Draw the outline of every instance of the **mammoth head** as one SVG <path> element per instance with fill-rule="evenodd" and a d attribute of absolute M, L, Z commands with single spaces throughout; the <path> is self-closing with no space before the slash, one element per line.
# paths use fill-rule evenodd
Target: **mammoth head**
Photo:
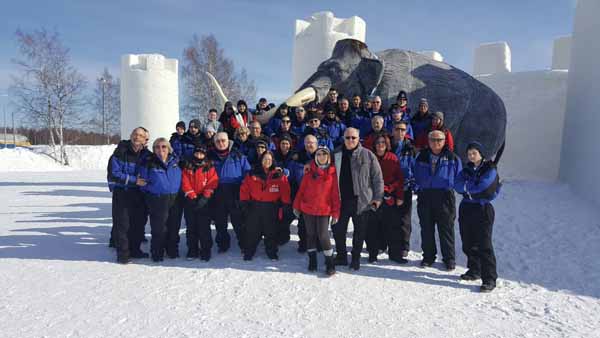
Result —
<path fill-rule="evenodd" d="M 322 101 L 326 96 L 329 89 L 333 86 L 340 92 L 347 93 L 352 93 L 371 94 L 382 79 L 384 66 L 383 61 L 378 59 L 375 55 L 368 50 L 367 45 L 360 41 L 352 39 L 345 39 L 337 42 L 330 58 L 320 64 L 316 72 L 299 88 L 299 92 L 308 88 L 314 89 L 314 94 L 313 100 Z"/>

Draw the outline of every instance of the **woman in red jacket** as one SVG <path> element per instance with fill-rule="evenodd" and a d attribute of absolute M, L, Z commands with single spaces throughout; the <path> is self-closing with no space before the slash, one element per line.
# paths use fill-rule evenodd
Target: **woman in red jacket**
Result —
<path fill-rule="evenodd" d="M 335 269 L 332 255 L 333 251 L 329 234 L 329 221 L 331 216 L 332 225 L 336 223 L 340 216 L 340 198 L 337 175 L 335 166 L 331 165 L 331 158 L 329 149 L 326 147 L 321 147 L 315 151 L 315 160 L 310 164 L 310 168 L 304 175 L 301 182 L 299 190 L 294 201 L 294 213 L 298 216 L 302 213 L 305 224 L 307 240 L 307 250 L 309 258 L 308 271 L 315 271 L 317 267 L 316 245 L 318 239 L 322 247 L 325 258 L 327 275 L 334 275 Z"/>
<path fill-rule="evenodd" d="M 244 179 L 240 188 L 240 199 L 243 213 L 246 220 L 246 227 L 244 235 L 244 260 L 252 260 L 263 234 L 267 256 L 273 260 L 278 260 L 277 230 L 279 211 L 280 206 L 289 208 L 290 203 L 290 186 L 286 177 L 280 169 L 276 169 L 273 152 L 265 151 L 260 157 L 257 165 Z"/>
<path fill-rule="evenodd" d="M 209 261 L 211 256 L 211 250 L 213 243 L 210 225 L 210 214 L 208 202 L 218 185 L 218 176 L 216 171 L 210 160 L 206 159 L 207 153 L 207 149 L 203 144 L 194 149 L 193 157 L 186 164 L 182 173 L 182 191 L 184 192 L 186 201 L 185 206 L 186 220 L 188 222 L 186 232 L 188 251 L 187 258 L 191 260 L 199 257 L 205 261 Z M 197 243 L 200 241 L 200 249 Z"/>
<path fill-rule="evenodd" d="M 408 262 L 404 257 L 403 251 L 408 250 L 404 239 L 406 236 L 405 231 L 400 221 L 399 209 L 403 204 L 404 188 L 404 179 L 398 158 L 391 150 L 390 141 L 387 136 L 380 136 L 375 139 L 373 150 L 378 160 L 382 171 L 384 182 L 384 201 L 381 206 L 376 212 L 371 222 L 367 236 L 367 247 L 369 254 L 369 262 L 376 262 L 379 251 L 388 248 L 388 253 L 390 260 L 404 264 Z"/>

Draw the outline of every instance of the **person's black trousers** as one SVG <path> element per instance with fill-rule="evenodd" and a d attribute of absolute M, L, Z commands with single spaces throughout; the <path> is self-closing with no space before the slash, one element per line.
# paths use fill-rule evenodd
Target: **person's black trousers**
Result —
<path fill-rule="evenodd" d="M 398 216 L 400 220 L 400 237 L 399 246 L 398 250 L 402 252 L 408 253 L 410 249 L 410 239 L 412 231 L 412 206 L 413 202 L 412 199 L 413 195 L 411 189 L 404 190 L 404 200 L 403 205 L 398 208 L 399 212 Z"/>
<path fill-rule="evenodd" d="M 493 225 L 495 217 L 495 212 L 491 203 L 482 204 L 462 202 L 459 208 L 459 226 L 462 243 L 462 249 L 467 257 L 467 265 L 469 274 L 477 276 L 481 276 L 483 282 L 491 282 L 495 283 L 497 278 L 496 261 L 492 240 Z"/>
<path fill-rule="evenodd" d="M 340 218 L 337 223 L 332 225 L 332 229 L 336 248 L 336 252 L 338 256 L 343 256 L 347 255 L 346 238 L 349 220 L 352 218 L 354 228 L 352 244 L 352 257 L 359 257 L 365 241 L 370 218 L 374 212 L 370 211 L 365 211 L 357 215 L 357 198 L 349 200 L 343 200 L 341 204 L 341 211 Z"/>
<path fill-rule="evenodd" d="M 143 193 L 136 189 L 121 189 L 117 188 L 113 190 L 112 201 L 113 225 L 112 235 L 117 251 L 117 257 L 123 259 L 129 259 L 131 252 L 139 252 L 143 235 L 143 231 L 146 221 L 146 209 L 143 197 Z"/>
<path fill-rule="evenodd" d="M 211 228 L 210 208 L 208 204 L 201 208 L 197 208 L 195 205 L 195 201 L 187 201 L 185 208 L 186 220 L 187 223 L 186 228 L 186 239 L 188 250 L 194 255 L 198 255 L 201 251 L 209 253 L 213 246 L 213 242 Z"/>
<path fill-rule="evenodd" d="M 423 260 L 430 263 L 435 261 L 437 252 L 436 245 L 435 234 L 436 224 L 439 233 L 440 245 L 444 263 L 455 263 L 455 248 L 454 223 L 456 216 L 455 196 L 453 190 L 445 190 L 431 189 L 418 192 L 417 208 L 421 229 L 421 236 L 423 255 Z"/>
<path fill-rule="evenodd" d="M 277 221 L 279 207 L 278 203 L 250 201 L 245 224 L 244 243 L 244 255 L 253 257 L 256 252 L 257 248 L 262 236 L 264 235 L 264 240 L 267 256 L 272 257 L 278 253 L 277 235 L 278 219 Z"/>
<path fill-rule="evenodd" d="M 177 194 L 172 194 L 156 195 L 146 194 L 145 198 L 150 216 L 151 236 L 151 253 L 153 257 L 163 258 L 165 249 L 170 257 L 174 257 L 178 256 L 178 252 L 177 241 L 180 223 L 176 218 L 176 208 Z"/>
<path fill-rule="evenodd" d="M 230 247 L 230 236 L 227 230 L 228 226 L 228 217 L 230 218 L 240 249 L 243 249 L 243 237 L 244 233 L 243 228 L 244 221 L 242 217 L 242 212 L 240 208 L 239 192 L 240 188 L 240 184 L 220 184 L 215 192 L 213 197 L 209 203 L 214 211 L 214 217 L 216 232 L 215 242 L 222 251 L 227 251 Z"/>

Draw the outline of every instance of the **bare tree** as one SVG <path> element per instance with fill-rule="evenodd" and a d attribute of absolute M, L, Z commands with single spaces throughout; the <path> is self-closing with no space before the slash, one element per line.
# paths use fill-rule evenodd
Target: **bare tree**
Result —
<path fill-rule="evenodd" d="M 84 103 L 83 95 L 86 85 L 85 78 L 70 64 L 69 51 L 62 43 L 57 32 L 51 33 L 43 29 L 29 33 L 19 30 L 15 32 L 20 58 L 11 60 L 19 67 L 19 74 L 11 77 L 12 83 L 10 89 L 15 106 L 34 123 L 47 129 L 53 158 L 66 166 L 69 162 L 65 149 L 64 127 L 66 123 L 75 123 Z"/>
<path fill-rule="evenodd" d="M 95 116 L 91 119 L 90 124 L 94 129 L 94 131 L 102 134 L 107 144 L 109 144 L 112 135 L 116 135 L 120 133 L 120 82 L 118 78 L 114 78 L 106 67 L 95 82 L 95 86 L 91 100 L 92 109 Z"/>
<path fill-rule="evenodd" d="M 210 108 L 215 108 L 220 111 L 223 107 L 217 106 L 220 101 L 213 89 L 205 72 L 211 73 L 218 81 L 227 97 L 231 100 L 243 99 L 253 103 L 256 99 L 256 88 L 254 82 L 248 79 L 246 71 L 242 69 L 240 73 L 236 73 L 233 61 L 225 56 L 224 51 L 220 46 L 214 35 L 211 34 L 200 38 L 196 35 L 193 36 L 188 47 L 183 50 L 182 74 L 184 93 L 183 116 L 190 118 L 204 118 Z"/>

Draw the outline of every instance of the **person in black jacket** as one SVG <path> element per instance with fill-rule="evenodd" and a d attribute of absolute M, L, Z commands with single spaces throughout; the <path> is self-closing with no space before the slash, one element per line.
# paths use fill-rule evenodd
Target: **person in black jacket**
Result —
<path fill-rule="evenodd" d="M 147 130 L 141 127 L 133 129 L 129 140 L 120 142 L 109 160 L 107 168 L 107 177 L 109 188 L 112 193 L 112 206 L 113 228 L 111 235 L 117 250 L 117 261 L 122 264 L 130 263 L 132 258 L 147 258 L 148 254 L 139 249 L 144 236 L 144 228 L 147 218 L 146 207 L 139 186 L 145 184 L 144 180 L 138 177 L 140 159 L 150 153 L 144 146 L 148 137 Z"/>

